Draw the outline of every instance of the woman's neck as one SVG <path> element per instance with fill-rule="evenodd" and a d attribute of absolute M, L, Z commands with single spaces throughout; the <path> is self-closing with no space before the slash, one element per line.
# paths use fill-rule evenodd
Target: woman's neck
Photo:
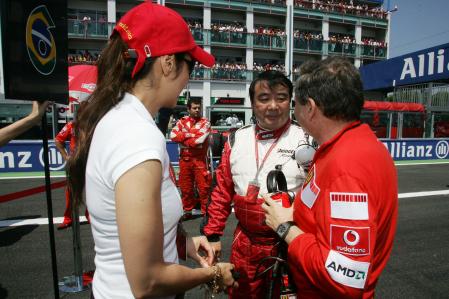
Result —
<path fill-rule="evenodd" d="M 162 106 L 158 101 L 160 98 L 158 91 L 158 90 L 151 87 L 142 83 L 142 79 L 141 81 L 138 81 L 130 93 L 137 97 L 142 103 L 151 115 L 154 117 L 156 116 L 159 110 Z"/>

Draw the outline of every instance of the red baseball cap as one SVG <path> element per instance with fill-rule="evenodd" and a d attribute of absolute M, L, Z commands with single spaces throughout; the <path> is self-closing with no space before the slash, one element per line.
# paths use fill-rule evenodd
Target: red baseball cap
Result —
<path fill-rule="evenodd" d="M 128 45 L 129 49 L 134 49 L 137 55 L 137 61 L 132 73 L 132 77 L 143 67 L 145 60 L 150 57 L 155 57 L 185 52 L 189 54 L 194 60 L 208 67 L 212 67 L 215 62 L 215 58 L 196 44 L 193 38 L 188 26 L 182 17 L 176 12 L 164 6 L 149 2 L 145 2 L 133 8 L 124 15 L 113 30 L 119 33 L 123 41 Z"/>

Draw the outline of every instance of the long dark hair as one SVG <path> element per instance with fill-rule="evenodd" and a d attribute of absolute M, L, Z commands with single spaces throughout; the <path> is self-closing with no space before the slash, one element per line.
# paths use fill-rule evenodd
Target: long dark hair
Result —
<path fill-rule="evenodd" d="M 72 199 L 77 204 L 81 203 L 83 198 L 83 192 L 85 185 L 85 172 L 90 146 L 95 129 L 98 123 L 107 112 L 122 100 L 126 92 L 130 92 L 135 85 L 137 81 L 147 76 L 150 72 L 154 63 L 155 59 L 147 59 L 142 69 L 131 79 L 132 70 L 135 64 L 135 59 L 128 59 L 123 56 L 128 48 L 121 38 L 119 34 L 115 32 L 111 37 L 107 45 L 100 55 L 98 62 L 98 76 L 96 88 L 89 98 L 87 107 L 77 114 L 75 119 L 76 127 L 75 125 L 76 146 L 67 163 L 66 169 L 68 181 L 68 187 L 71 193 Z M 184 54 L 175 54 L 177 66 L 181 65 L 178 61 L 182 61 Z"/>

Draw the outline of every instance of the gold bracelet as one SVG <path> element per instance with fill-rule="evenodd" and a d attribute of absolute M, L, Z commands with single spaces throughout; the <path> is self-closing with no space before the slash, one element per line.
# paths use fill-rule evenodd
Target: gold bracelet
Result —
<path fill-rule="evenodd" d="M 212 268 L 214 275 L 213 279 L 209 282 L 207 284 L 211 292 L 211 297 L 214 298 L 214 295 L 218 294 L 221 290 L 221 284 L 223 276 L 222 275 L 221 269 L 218 265 L 214 265 Z"/>

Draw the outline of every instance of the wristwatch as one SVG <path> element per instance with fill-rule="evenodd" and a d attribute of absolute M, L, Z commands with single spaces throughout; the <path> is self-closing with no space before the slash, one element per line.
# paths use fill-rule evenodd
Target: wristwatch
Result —
<path fill-rule="evenodd" d="M 288 221 L 283 223 L 282 223 L 277 227 L 276 232 L 279 237 L 283 240 L 285 240 L 285 238 L 287 235 L 289 231 L 291 226 L 296 224 L 292 221 Z"/>

